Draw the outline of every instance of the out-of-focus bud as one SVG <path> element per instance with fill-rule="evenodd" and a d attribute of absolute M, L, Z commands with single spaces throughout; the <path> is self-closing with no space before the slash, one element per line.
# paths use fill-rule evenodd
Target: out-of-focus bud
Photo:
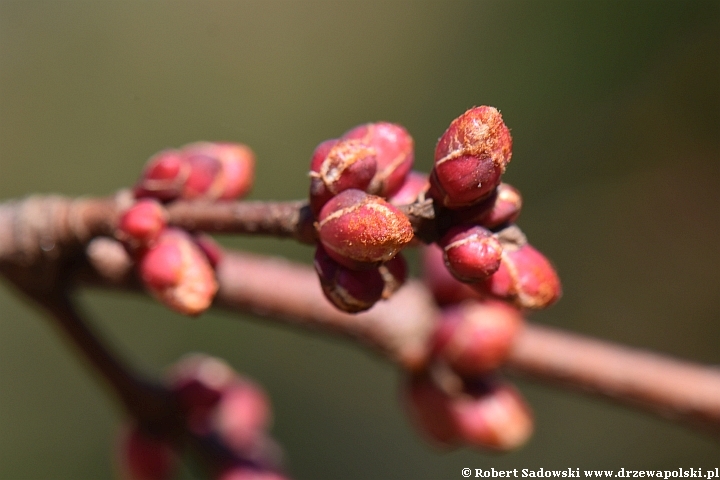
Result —
<path fill-rule="evenodd" d="M 148 198 L 139 200 L 121 215 L 115 234 L 116 238 L 122 242 L 131 252 L 152 245 L 166 226 L 167 222 L 167 212 L 160 203 L 153 199 Z"/>
<path fill-rule="evenodd" d="M 289 480 L 288 478 L 278 473 L 266 470 L 259 469 L 248 466 L 236 466 L 228 469 L 222 472 L 217 478 L 217 480 Z"/>
<path fill-rule="evenodd" d="M 456 447 L 460 440 L 460 436 L 454 419 L 452 406 L 453 398 L 439 388 L 428 375 L 413 376 L 403 389 L 403 400 L 412 421 L 428 439 L 444 447 Z"/>
<path fill-rule="evenodd" d="M 510 133 L 497 109 L 486 105 L 469 110 L 454 120 L 438 142 L 435 153 L 435 161 L 430 180 L 430 195 L 447 208 L 462 208 L 479 202 L 491 193 L 500 182 L 500 178 L 511 158 L 512 144 Z"/>
<path fill-rule="evenodd" d="M 166 228 L 157 239 L 154 245 L 141 254 L 138 264 L 139 275 L 143 283 L 150 293 L 162 303 L 172 309 L 184 314 L 191 315 L 199 314 L 210 306 L 218 287 L 213 270 L 207 258 L 188 233 L 178 229 Z"/>
<path fill-rule="evenodd" d="M 357 140 L 329 140 L 320 144 L 315 150 L 311 163 L 311 171 L 310 202 L 313 213 L 317 216 L 325 203 L 331 198 L 344 190 L 352 189 L 366 190 L 376 172 L 377 166 L 375 149 Z"/>
<path fill-rule="evenodd" d="M 506 359 L 513 342 L 523 322 L 521 315 L 516 309 L 502 302 L 496 301 L 488 301 L 483 303 L 475 302 L 466 302 L 444 311 L 433 337 L 433 353 L 447 363 L 454 371 L 463 376 L 474 376 L 487 373 L 501 366 Z"/>
<path fill-rule="evenodd" d="M 190 173 L 190 166 L 182 152 L 175 150 L 165 150 L 158 153 L 149 159 L 134 189 L 134 195 L 138 198 L 150 197 L 163 201 L 170 201 L 179 197 L 182 193 L 186 181 Z"/>
<path fill-rule="evenodd" d="M 254 172 L 255 158 L 251 149 L 246 145 L 222 142 L 199 142 L 184 146 L 182 152 L 190 165 L 190 173 L 183 189 L 182 197 L 186 199 L 226 200 L 241 197 L 248 193 L 254 181 Z"/>
<path fill-rule="evenodd" d="M 467 299 L 481 299 L 482 295 L 477 292 L 467 284 L 459 281 L 452 276 L 445 265 L 443 250 L 438 246 L 433 244 L 422 248 L 423 280 L 432 293 L 436 301 L 440 305 L 445 305 L 457 303 Z"/>
<path fill-rule="evenodd" d="M 355 313 L 369 309 L 381 298 L 385 288 L 385 280 L 377 268 L 370 268 L 362 270 L 352 270 L 340 264 L 330 257 L 327 252 L 322 246 L 318 245 L 314 260 L 314 266 L 319 278 L 323 292 L 328 300 L 339 309 L 349 313 Z"/>
<path fill-rule="evenodd" d="M 377 171 L 368 189 L 372 193 L 384 197 L 391 196 L 400 189 L 414 161 L 414 143 L 412 138 L 402 126 L 386 122 L 379 122 L 360 125 L 343 134 L 343 139 L 356 139 L 374 148 L 377 155 Z"/>
<path fill-rule="evenodd" d="M 120 475 L 123 480 L 168 480 L 172 478 L 177 466 L 178 460 L 170 445 L 161 439 L 155 438 L 145 433 L 135 426 L 124 429 L 119 438 L 118 451 L 118 460 Z"/>
<path fill-rule="evenodd" d="M 493 194 L 488 198 L 475 205 L 465 208 L 450 211 L 453 224 L 465 223 L 480 225 L 489 229 L 493 229 L 513 222 L 517 219 L 520 213 L 522 205 L 522 198 L 520 192 L 509 184 L 501 183 Z"/>
<path fill-rule="evenodd" d="M 267 395 L 256 385 L 248 381 L 241 381 L 229 387 L 223 392 L 215 410 L 213 421 L 215 428 L 223 440 L 233 451 L 239 452 L 248 451 L 268 427 L 271 421 L 271 412 Z"/>
<path fill-rule="evenodd" d="M 194 236 L 195 242 L 205 255 L 214 270 L 222 259 L 224 253 L 222 247 L 210 236 L 206 234 L 200 233 Z"/>
<path fill-rule="evenodd" d="M 474 282 L 486 279 L 496 271 L 500 265 L 502 250 L 500 243 L 489 230 L 478 226 L 462 225 L 451 228 L 441 239 L 438 244 L 443 248 L 445 263 L 451 274 L 459 280 L 466 282 Z"/>
<path fill-rule="evenodd" d="M 509 451 L 524 445 L 533 433 L 533 419 L 529 408 L 517 390 L 510 385 L 498 384 L 489 385 L 479 393 L 473 392 L 463 395 L 453 400 L 451 411 L 460 438 L 463 442 L 479 447 L 499 451 Z"/>
<path fill-rule="evenodd" d="M 354 189 L 342 192 L 328 201 L 321 211 L 317 228 L 320 240 L 330 256 L 338 262 L 356 270 L 362 264 L 374 264 L 390 260 L 412 240 L 414 233 L 408 218 L 401 212 L 382 198 Z"/>
<path fill-rule="evenodd" d="M 387 200 L 394 205 L 407 205 L 415 202 L 429 190 L 429 176 L 422 172 L 410 171 L 400 189 Z"/>
<path fill-rule="evenodd" d="M 398 290 L 402 287 L 407 278 L 408 272 L 408 268 L 407 263 L 402 253 L 398 253 L 394 258 L 383 264 L 378 268 L 384 282 L 384 288 L 382 294 L 382 299 L 388 299 Z"/>
<path fill-rule="evenodd" d="M 511 226 L 495 234 L 503 246 L 503 251 L 500 268 L 488 280 L 472 285 L 478 292 L 511 301 L 518 307 L 532 309 L 540 309 L 548 307 L 559 299 L 562 293 L 560 281 L 554 268 L 547 258 L 529 244 L 520 230 L 515 226 Z"/>

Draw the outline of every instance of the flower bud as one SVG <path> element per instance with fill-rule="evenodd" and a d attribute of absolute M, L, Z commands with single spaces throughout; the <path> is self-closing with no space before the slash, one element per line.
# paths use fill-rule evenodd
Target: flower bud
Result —
<path fill-rule="evenodd" d="M 508 129 L 505 125 L 499 112 L 494 107 L 482 106 L 469 110 L 454 120 L 439 140 L 435 153 L 435 161 L 430 180 L 430 195 L 447 208 L 459 208 L 469 206 L 479 202 L 491 193 L 500 182 L 500 178 L 510 160 L 512 145 L 511 137 Z"/>
<path fill-rule="evenodd" d="M 278 473 L 266 470 L 259 469 L 249 466 L 238 466 L 236 467 L 232 467 L 222 472 L 217 478 L 217 480 L 290 480 Z"/>
<path fill-rule="evenodd" d="M 489 230 L 478 226 L 461 225 L 451 228 L 441 239 L 438 243 L 443 249 L 445 264 L 452 275 L 459 280 L 465 282 L 474 282 L 486 279 L 496 271 L 500 265 L 502 250 L 500 243 Z"/>
<path fill-rule="evenodd" d="M 407 263 L 402 253 L 398 253 L 394 258 L 382 264 L 378 269 L 382 277 L 384 284 L 382 295 L 383 300 L 391 297 L 396 291 L 400 289 L 407 279 L 408 271 Z"/>
<path fill-rule="evenodd" d="M 149 159 L 133 191 L 136 198 L 155 198 L 161 201 L 170 201 L 179 197 L 182 193 L 184 185 L 190 173 L 190 166 L 182 153 L 176 150 L 165 150 L 158 153 Z"/>
<path fill-rule="evenodd" d="M 422 172 L 414 171 L 410 171 L 400 189 L 387 200 L 394 205 L 407 205 L 415 202 L 429 190 L 429 179 L 428 175 Z"/>
<path fill-rule="evenodd" d="M 193 315 L 201 313 L 209 307 L 218 288 L 214 272 L 205 255 L 186 232 L 168 227 L 160 235 L 155 244 L 142 254 L 139 260 L 138 267 L 141 280 L 150 293 L 162 303 L 174 310 L 184 314 Z"/>
<path fill-rule="evenodd" d="M 444 310 L 432 340 L 434 354 L 445 361 L 453 370 L 462 376 L 473 376 L 487 373 L 501 366 L 506 359 L 515 338 L 524 320 L 516 309 L 504 303 L 496 301 L 488 301 L 483 303 L 469 302 Z"/>
<path fill-rule="evenodd" d="M 153 199 L 149 198 L 139 200 L 120 216 L 115 235 L 131 252 L 141 248 L 147 247 L 154 243 L 166 226 L 167 222 L 167 213 L 160 203 Z"/>
<path fill-rule="evenodd" d="M 457 445 L 460 440 L 452 409 L 452 398 L 438 387 L 428 375 L 415 375 L 404 388 L 404 403 L 413 422 L 428 439 L 442 446 L 449 447 Z"/>
<path fill-rule="evenodd" d="M 214 412 L 213 424 L 223 440 L 232 450 L 238 452 L 247 451 L 269 425 L 271 421 L 271 412 L 268 399 L 264 392 L 256 385 L 248 381 L 242 381 L 232 385 L 223 392 Z"/>
<path fill-rule="evenodd" d="M 366 189 L 376 172 L 377 165 L 375 149 L 357 140 L 329 140 L 320 144 L 314 152 L 311 164 L 311 172 L 310 203 L 314 214 L 318 215 L 323 205 L 331 198 L 341 192 L 352 188 L 362 190 Z"/>
<path fill-rule="evenodd" d="M 200 233 L 194 235 L 194 241 L 207 258 L 212 268 L 215 269 L 222 259 L 224 254 L 223 249 L 212 237 L 206 234 Z"/>
<path fill-rule="evenodd" d="M 452 210 L 449 213 L 452 224 L 466 223 L 469 224 L 477 224 L 489 229 L 493 229 L 514 222 L 519 216 L 522 205 L 522 198 L 519 191 L 510 185 L 502 182 L 491 195 L 477 204 L 464 208 Z"/>
<path fill-rule="evenodd" d="M 443 250 L 435 244 L 432 244 L 422 248 L 423 280 L 432 293 L 436 301 L 440 305 L 445 305 L 457 303 L 467 299 L 481 299 L 482 295 L 477 292 L 467 284 L 459 281 L 452 276 L 445 265 Z"/>
<path fill-rule="evenodd" d="M 351 268 L 357 268 L 358 263 L 372 264 L 386 261 L 392 258 L 412 240 L 414 234 L 411 224 L 405 215 L 380 197 L 367 194 L 359 190 L 352 189 L 342 192 L 328 201 L 321 211 L 317 228 L 320 240 L 330 256 L 338 262 Z"/>
<path fill-rule="evenodd" d="M 366 310 L 370 308 L 381 299 L 385 288 L 385 280 L 377 268 L 372 268 L 361 270 L 352 270 L 340 264 L 330 257 L 324 248 L 318 244 L 314 260 L 314 267 L 318 274 L 323 292 L 328 300 L 339 309 L 350 313 L 354 313 Z"/>
<path fill-rule="evenodd" d="M 343 139 L 357 139 L 375 149 L 377 156 L 377 171 L 367 191 L 383 197 L 391 196 L 400 189 L 414 161 L 414 143 L 412 138 L 402 126 L 386 122 L 362 124 L 343 134 Z"/>
<path fill-rule="evenodd" d="M 255 156 L 251 149 L 245 145 L 225 142 L 197 142 L 183 147 L 182 152 L 186 157 L 191 166 L 191 171 L 188 179 L 184 187 L 182 197 L 187 199 L 200 198 L 210 200 L 227 200 L 239 198 L 247 194 L 252 186 L 254 175 Z"/>
<path fill-rule="evenodd" d="M 125 430 L 120 436 L 118 450 L 118 461 L 121 472 L 121 477 L 125 480 L 168 480 L 173 477 L 178 461 L 177 457 L 169 444 L 161 439 L 153 437 L 143 432 L 136 425 Z"/>

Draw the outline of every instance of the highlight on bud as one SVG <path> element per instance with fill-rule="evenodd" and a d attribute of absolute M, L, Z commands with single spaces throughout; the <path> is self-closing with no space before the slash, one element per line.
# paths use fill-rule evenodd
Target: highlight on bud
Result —
<path fill-rule="evenodd" d="M 166 226 L 167 222 L 167 213 L 163 206 L 156 200 L 147 198 L 139 200 L 121 215 L 115 234 L 116 238 L 124 244 L 130 251 L 134 251 L 140 248 L 148 247 L 155 242 Z"/>
<path fill-rule="evenodd" d="M 320 240 L 329 255 L 338 262 L 356 270 L 364 264 L 375 264 L 390 260 L 412 240 L 414 233 L 408 218 L 396 208 L 380 197 L 354 189 L 342 192 L 328 201 L 322 209 L 316 226 Z"/>
<path fill-rule="evenodd" d="M 400 189 L 387 199 L 388 201 L 394 205 L 408 205 L 413 203 L 424 198 L 425 193 L 429 190 L 429 176 L 423 172 L 411 171 L 406 177 Z"/>
<path fill-rule="evenodd" d="M 451 228 L 437 243 L 443 248 L 445 264 L 452 275 L 459 280 L 465 282 L 474 282 L 486 279 L 498 270 L 501 261 L 502 247 L 500 243 L 489 230 L 479 226 L 461 225 Z"/>
<path fill-rule="evenodd" d="M 456 372 L 462 376 L 474 376 L 484 374 L 500 367 L 506 360 L 513 342 L 523 323 L 523 319 L 518 310 L 501 301 L 490 301 L 482 302 L 467 302 L 444 310 L 432 339 L 432 350 L 434 355 L 443 360 Z"/>
<path fill-rule="evenodd" d="M 184 314 L 193 315 L 201 313 L 210 306 L 218 287 L 213 270 L 207 258 L 188 233 L 178 229 L 166 228 L 157 239 L 155 244 L 141 254 L 138 263 L 139 276 L 143 284 L 154 297 L 170 308 Z"/>
<path fill-rule="evenodd" d="M 172 478 L 177 468 L 178 460 L 176 455 L 169 444 L 161 439 L 149 435 L 134 425 L 124 428 L 119 437 L 117 452 L 117 460 L 121 479 L 126 480 L 168 480 Z"/>
<path fill-rule="evenodd" d="M 472 205 L 481 201 L 493 192 L 510 160 L 512 151 L 512 140 L 508 129 L 505 125 L 498 110 L 488 106 L 481 106 L 469 110 L 453 121 L 437 143 L 435 154 L 435 161 L 430 180 L 430 195 L 447 208 L 460 208 Z"/>
<path fill-rule="evenodd" d="M 316 216 L 324 204 L 331 198 L 341 192 L 352 188 L 362 190 L 366 190 L 375 174 L 377 167 L 376 154 L 375 149 L 357 140 L 329 140 L 322 143 L 315 150 L 311 163 L 311 171 L 310 202 L 313 212 Z"/>
<path fill-rule="evenodd" d="M 374 148 L 377 156 L 377 171 L 369 187 L 368 191 L 379 196 L 388 197 L 396 193 L 401 187 L 414 161 L 414 143 L 412 137 L 402 126 L 386 122 L 377 122 L 357 126 L 344 134 L 342 139 L 356 139 Z"/>
<path fill-rule="evenodd" d="M 422 266 L 423 272 L 422 277 L 424 282 L 431 292 L 437 303 L 442 306 L 461 302 L 465 300 L 472 299 L 478 300 L 483 298 L 483 296 L 467 284 L 459 281 L 450 274 L 445 264 L 443 250 L 435 244 L 431 244 L 422 248 Z"/>
<path fill-rule="evenodd" d="M 342 265 L 331 258 L 322 246 L 318 245 L 314 259 L 314 266 L 319 278 L 323 292 L 328 300 L 339 309 L 349 313 L 355 313 L 369 309 L 382 298 L 386 285 L 385 279 L 378 268 L 370 268 L 362 270 L 353 270 Z"/>

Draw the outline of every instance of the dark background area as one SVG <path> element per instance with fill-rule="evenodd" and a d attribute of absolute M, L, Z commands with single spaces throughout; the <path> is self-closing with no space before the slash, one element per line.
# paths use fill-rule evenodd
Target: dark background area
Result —
<path fill-rule="evenodd" d="M 258 155 L 257 180 L 251 199 L 292 199 L 306 196 L 308 160 L 315 145 L 365 121 L 387 120 L 404 124 L 416 139 L 417 168 L 429 171 L 435 142 L 452 119 L 477 104 L 498 106 L 514 136 L 514 154 L 505 179 L 522 190 L 526 206 L 519 222 L 533 243 L 557 264 L 566 292 L 560 304 L 532 317 L 535 321 L 711 364 L 720 364 L 720 2 L 664 1 L 538 1 L 174 2 L 0 1 L 0 199 L 43 193 L 104 195 L 133 183 L 147 157 L 161 149 L 202 139 L 247 142 Z M 396 369 L 346 341 L 268 325 L 254 317 L 213 313 L 192 320 L 171 313 L 144 297 L 88 290 L 81 301 L 95 316 L 98 327 L 136 364 L 158 373 L 188 350 L 221 356 L 268 388 L 275 410 L 274 434 L 285 448 L 290 473 L 298 479 L 458 479 L 462 468 L 551 468 L 662 469 L 718 466 L 718 444 L 707 436 L 615 406 L 543 386 L 519 382 L 536 413 L 537 433 L 524 449 L 502 456 L 467 450 L 448 453 L 435 450 L 416 434 L 397 401 L 399 376 Z M 4 287 L 0 289 L 0 479 L 92 479 L 113 477 L 113 439 L 122 418 L 116 403 L 35 310 Z M 226 238 L 224 245 L 310 262 L 312 250 L 283 240 Z"/>

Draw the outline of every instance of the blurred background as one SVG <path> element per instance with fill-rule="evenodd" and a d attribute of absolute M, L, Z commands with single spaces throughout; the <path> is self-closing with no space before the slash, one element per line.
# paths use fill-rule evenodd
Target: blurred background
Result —
<path fill-rule="evenodd" d="M 526 207 L 518 222 L 533 243 L 555 262 L 564 282 L 565 297 L 553 309 L 533 315 L 533 320 L 706 363 L 720 364 L 720 3 L 716 1 L 457 1 L 447 2 L 377 1 L 49 2 L 0 0 L 0 200 L 38 193 L 105 195 L 133 183 L 147 157 L 161 149 L 202 139 L 247 142 L 258 155 L 257 181 L 251 199 L 295 199 L 307 195 L 309 157 L 315 145 L 362 122 L 384 120 L 404 124 L 415 138 L 418 169 L 429 170 L 435 142 L 452 119 L 477 104 L 498 106 L 514 136 L 514 154 L 505 179 L 522 190 Z M 268 325 L 254 317 L 213 313 L 192 320 L 171 313 L 143 297 L 89 290 L 80 296 L 100 329 L 134 363 L 157 374 L 188 350 L 219 355 L 266 387 L 272 397 L 275 414 L 274 436 L 284 445 L 289 472 L 297 479 L 459 479 L 461 468 L 557 468 L 656 469 L 716 467 L 720 448 L 711 438 L 635 412 L 548 387 L 519 382 L 536 413 L 537 433 L 526 447 L 512 454 L 494 455 L 468 450 L 440 452 L 418 437 L 398 403 L 398 371 L 347 341 Z M 117 404 L 55 334 L 45 319 L 3 285 L 0 289 L 0 479 L 93 479 L 114 477 L 112 441 L 123 418 Z M 313 250 L 284 240 L 225 238 L 224 245 L 310 262 Z M 188 467 L 181 477 L 195 478 Z"/>

